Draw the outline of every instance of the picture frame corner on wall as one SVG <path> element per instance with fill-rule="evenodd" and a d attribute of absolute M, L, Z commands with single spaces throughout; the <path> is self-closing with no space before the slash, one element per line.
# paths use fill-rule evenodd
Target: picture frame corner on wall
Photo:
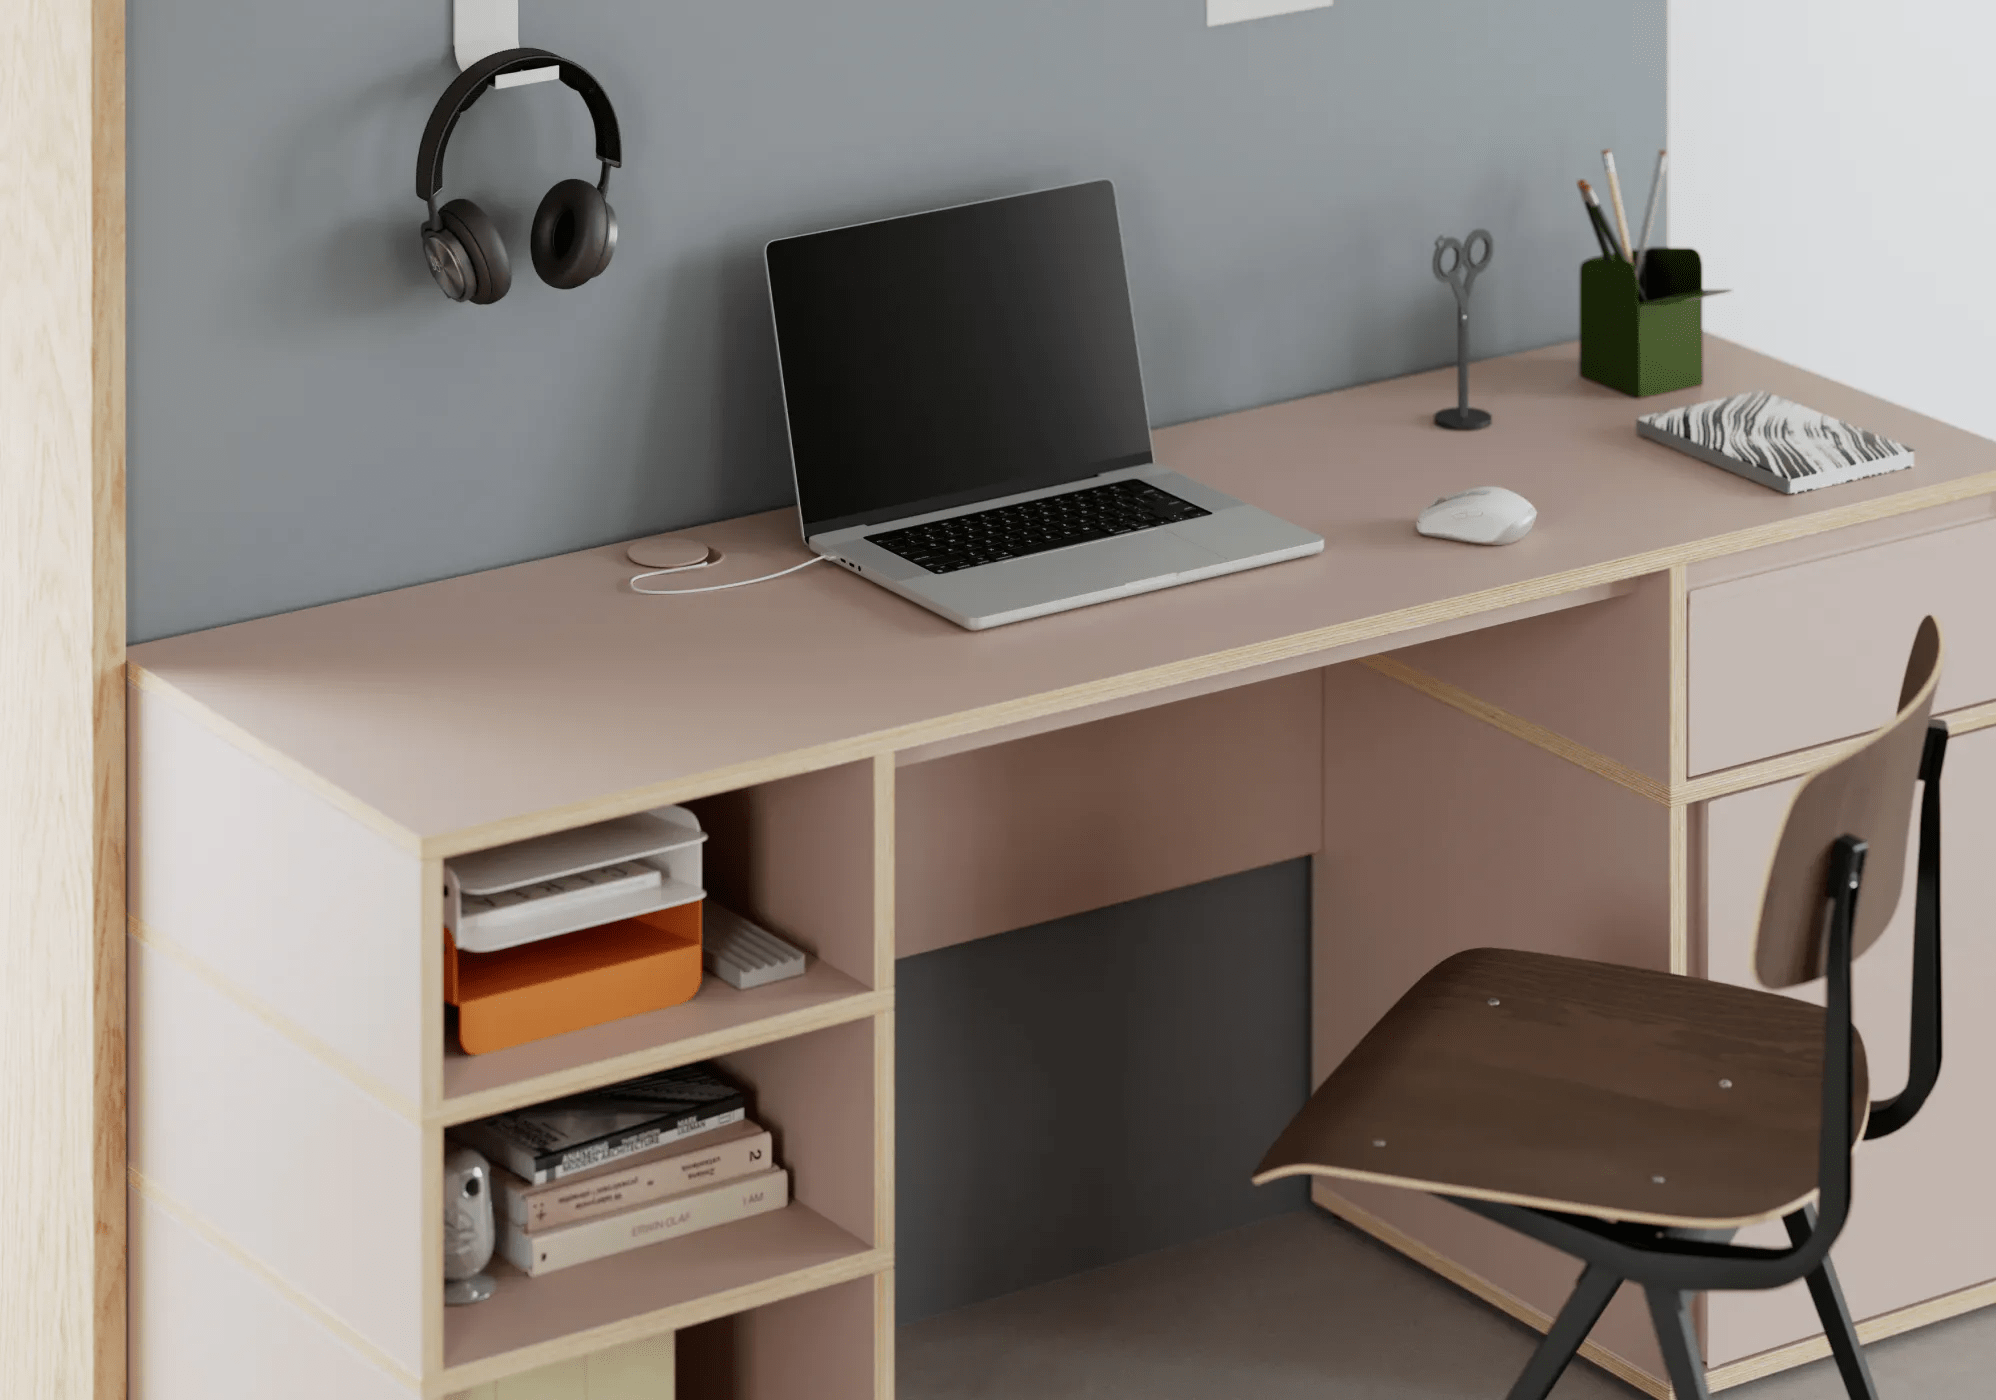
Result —
<path fill-rule="evenodd" d="M 1205 0 L 1207 27 L 1214 27 L 1320 9 L 1330 8 L 1335 0 Z"/>

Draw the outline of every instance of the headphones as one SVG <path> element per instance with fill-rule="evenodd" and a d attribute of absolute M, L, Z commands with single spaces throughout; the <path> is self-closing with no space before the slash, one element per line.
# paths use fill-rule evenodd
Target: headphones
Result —
<path fill-rule="evenodd" d="M 565 290 L 581 286 L 605 271 L 615 250 L 618 230 L 615 215 L 605 196 L 611 168 L 621 166 L 620 132 L 613 108 L 602 86 L 582 67 L 540 48 L 516 48 L 493 53 L 462 71 L 438 101 L 424 132 L 418 155 L 416 194 L 428 204 L 429 218 L 422 228 L 424 254 L 433 278 L 449 299 L 488 305 L 504 296 L 512 284 L 509 258 L 494 223 L 476 203 L 456 198 L 439 208 L 436 202 L 445 148 L 458 119 L 503 74 L 558 63 L 560 81 L 578 92 L 587 105 L 594 125 L 596 155 L 603 167 L 598 184 L 567 178 L 552 187 L 540 203 L 532 224 L 531 249 L 535 270 L 548 285 Z"/>

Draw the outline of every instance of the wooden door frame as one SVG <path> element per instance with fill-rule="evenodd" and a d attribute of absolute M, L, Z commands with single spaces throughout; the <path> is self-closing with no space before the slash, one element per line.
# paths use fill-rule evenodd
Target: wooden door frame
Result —
<path fill-rule="evenodd" d="M 0 1392 L 49 1400 L 113 1400 L 126 1394 L 126 1284 L 124 892 L 125 414 L 125 0 L 11 0 L 0 12 L 0 443 L 0 1184 Z"/>

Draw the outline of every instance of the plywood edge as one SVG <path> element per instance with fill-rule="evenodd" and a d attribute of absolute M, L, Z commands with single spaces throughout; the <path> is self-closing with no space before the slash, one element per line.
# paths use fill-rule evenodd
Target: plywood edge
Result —
<path fill-rule="evenodd" d="M 1691 866 L 1693 851 L 1690 829 L 1691 808 L 1681 803 L 1673 803 L 1668 810 L 1669 971 L 1676 975 L 1689 975 L 1692 970 L 1692 919 L 1693 895 Z"/>
<path fill-rule="evenodd" d="M 878 1016 L 892 1007 L 892 991 L 861 991 L 819 1005 L 757 1020 L 532 1077 L 501 1086 L 443 1099 L 435 1111 L 424 1116 L 424 1122 L 446 1127 L 614 1083 L 658 1070 L 711 1058 Z"/>
<path fill-rule="evenodd" d="M 1313 1200 L 1339 1219 L 1538 1332 L 1548 1332 L 1553 1317 L 1443 1255 L 1379 1217 L 1318 1183 L 1313 1183 Z M 1583 1343 L 1578 1354 L 1629 1385 L 1660 1400 L 1670 1400 L 1671 1394 L 1667 1381 L 1653 1375 L 1618 1354 L 1590 1340 Z"/>
<path fill-rule="evenodd" d="M 129 1184 L 142 1198 L 227 1257 L 386 1374 L 410 1389 L 418 1388 L 422 1382 L 343 1319 L 284 1278 L 238 1244 L 223 1231 L 134 1168 L 126 1168 Z"/>
<path fill-rule="evenodd" d="M 878 1274 L 892 1263 L 887 1251 L 871 1248 L 829 1262 L 574 1333 L 532 1346 L 441 1371 L 422 1384 L 424 1400 L 441 1400 L 478 1386 L 599 1351 L 821 1290 L 825 1288 Z"/>
<path fill-rule="evenodd" d="M 1479 698 L 1464 689 L 1419 670 L 1390 656 L 1375 656 L 1358 663 L 1379 674 L 1625 788 L 1662 806 L 1671 802 L 1670 785 L 1631 766 L 1570 739 L 1550 729 Z"/>
<path fill-rule="evenodd" d="M 417 835 L 296 760 L 263 741 L 135 661 L 126 666 L 129 687 L 154 695 L 222 740 L 314 794 L 407 853 L 424 855 L 423 843 Z"/>
<path fill-rule="evenodd" d="M 895 1294 L 897 1111 L 894 988 L 897 941 L 897 777 L 895 753 L 883 752 L 874 757 L 873 781 L 875 938 L 875 987 L 888 1003 L 874 1018 L 874 1086 L 875 1248 L 883 1262 L 873 1281 L 873 1400 L 895 1400 Z"/>
<path fill-rule="evenodd" d="M 1689 744 L 1689 571 L 1686 565 L 1675 565 L 1668 574 L 1668 725 L 1668 772 L 1670 811 L 1668 862 L 1669 898 L 1670 971 L 1678 975 L 1690 974 L 1693 960 L 1692 855 L 1689 808 L 1680 797 L 1687 777 Z"/>
<path fill-rule="evenodd" d="M 91 484 L 92 712 L 94 860 L 92 1058 L 92 1168 L 94 1215 L 92 1275 L 93 1391 L 102 1400 L 121 1398 L 128 1392 L 128 1243 L 126 1035 L 126 771 L 127 525 L 127 198 L 126 7 L 124 0 L 91 0 L 91 27 L 91 296 Z"/>
<path fill-rule="evenodd" d="M 136 915 L 126 915 L 125 924 L 131 938 L 151 952 L 159 954 L 311 1057 L 399 1116 L 419 1125 L 424 1118 L 416 1104 L 208 964 L 196 953 L 150 927 Z"/>
<path fill-rule="evenodd" d="M 1460 688 L 1390 657 L 1374 656 L 1357 662 L 1367 668 L 1664 806 L 1683 807 L 1801 776 L 1836 761 L 1862 745 L 1868 735 L 1859 735 L 1665 784 L 1632 767 L 1482 699 Z M 1996 725 L 1996 700 L 1940 714 L 1956 737 Z M 1673 881 L 1678 880 L 1682 865 L 1673 852 Z"/>
<path fill-rule="evenodd" d="M 442 1105 L 445 1025 L 444 1000 L 444 929 L 443 862 L 431 857 L 423 861 L 420 930 L 423 945 L 419 951 L 421 1057 L 420 1092 L 422 1114 L 432 1118 Z"/>
<path fill-rule="evenodd" d="M 1817 1200 L 1817 1189 L 1774 1209 L 1747 1217 L 1696 1217 L 1644 1211 L 1625 1211 L 1608 1218 L 1586 1203 L 1469 1187 L 1446 1182 L 1313 1164 L 1280 1167 L 1252 1177 L 1256 1185 L 1297 1176 L 1311 1177 L 1314 1190 L 1322 1179 L 1353 1181 L 1405 1191 L 1518 1206 L 1525 1209 L 1581 1215 L 1613 1223 L 1649 1225 L 1666 1228 L 1708 1230 L 1739 1229 L 1780 1220 Z"/>
<path fill-rule="evenodd" d="M 1703 774 L 1676 786 L 1672 801 L 1679 803 L 1699 803 L 1802 776 L 1843 758 L 1866 742 L 1870 734 L 1862 734 Z M 1935 716 L 1947 722 L 1951 735 L 1957 737 L 1996 726 L 1996 700 L 1969 706 Z"/>
<path fill-rule="evenodd" d="M 423 1251 L 421 1286 L 423 1290 L 421 1341 L 422 1364 L 425 1375 L 438 1375 L 444 1368 L 445 1323 L 443 1242 L 445 1238 L 443 1190 L 444 1161 L 446 1146 L 442 1128 L 428 1125 L 423 1132 L 421 1201 L 420 1212 L 422 1235 L 436 1245 Z"/>
<path fill-rule="evenodd" d="M 892 1264 L 875 1275 L 875 1381 L 874 1392 L 875 1400 L 896 1400 L 896 1275 Z"/>
<path fill-rule="evenodd" d="M 1657 552 L 1656 570 L 1675 565 L 1693 565 L 1709 560 L 1925 510 L 1996 492 L 1996 472 L 1984 472 L 1800 517 L 1783 520 Z"/>
<path fill-rule="evenodd" d="M 102 1400 L 125 1396 L 128 1388 L 125 1000 L 126 948 L 123 925 L 126 869 L 125 671 L 127 636 L 127 212 L 126 7 L 122 0 L 92 0 L 90 8 L 90 394 L 90 541 L 94 845 L 92 1061 L 92 1186 L 94 1205 L 91 1314 L 93 1366 L 90 1389 Z"/>
<path fill-rule="evenodd" d="M 875 1196 L 874 1245 L 891 1254 L 895 1246 L 896 1160 L 896 1081 L 895 1077 L 896 1033 L 895 1013 L 891 1007 L 878 1013 L 874 1019 L 874 1190 Z"/>
<path fill-rule="evenodd" d="M 873 852 L 874 942 L 873 985 L 878 991 L 893 989 L 897 954 L 896 929 L 897 907 L 897 794 L 896 755 L 882 751 L 873 759 Z"/>
<path fill-rule="evenodd" d="M 1930 508 L 1926 521 L 1908 518 L 1921 512 L 1900 513 L 1845 526 L 1835 538 L 1808 536 L 1710 559 L 1688 567 L 1690 588 L 1699 589 L 1935 533 L 1988 519 L 1996 510 L 1996 499 L 1975 496 Z"/>
<path fill-rule="evenodd" d="M 126 581 L 126 187 L 125 6 L 121 0 L 14 0 L 0 16 L 0 244 L 7 249 L 0 282 L 0 676 L 0 865 L 8 869 L 0 897 L 0 1022 L 0 1159 L 7 1167 L 9 1199 L 0 1211 L 13 1280 L 0 1321 L 0 1366 L 13 1384 L 54 1400 L 112 1400 L 126 1393 L 125 977 L 124 876 Z"/>
<path fill-rule="evenodd" d="M 1669 600 L 1668 642 L 1669 648 L 1669 781 L 1674 791 L 1688 778 L 1689 746 L 1689 572 L 1686 566 L 1678 565 L 1670 569 L 1668 578 Z"/>
<path fill-rule="evenodd" d="M 1868 1344 L 1996 1304 L 1996 1280 L 1968 1287 L 1858 1322 L 1855 1329 L 1861 1344 Z M 1730 1388 L 1830 1356 L 1827 1338 L 1820 1335 L 1710 1369 L 1707 1382 L 1713 1391 Z"/>

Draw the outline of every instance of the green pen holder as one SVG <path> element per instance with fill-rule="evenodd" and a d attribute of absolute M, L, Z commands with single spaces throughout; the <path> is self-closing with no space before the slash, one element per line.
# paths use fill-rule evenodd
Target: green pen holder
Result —
<path fill-rule="evenodd" d="M 1649 250 L 1644 261 L 1641 297 L 1633 267 L 1618 258 L 1592 258 L 1581 265 L 1581 334 L 1580 371 L 1582 376 L 1639 398 L 1702 384 L 1702 267 L 1696 250 L 1658 248 Z"/>

